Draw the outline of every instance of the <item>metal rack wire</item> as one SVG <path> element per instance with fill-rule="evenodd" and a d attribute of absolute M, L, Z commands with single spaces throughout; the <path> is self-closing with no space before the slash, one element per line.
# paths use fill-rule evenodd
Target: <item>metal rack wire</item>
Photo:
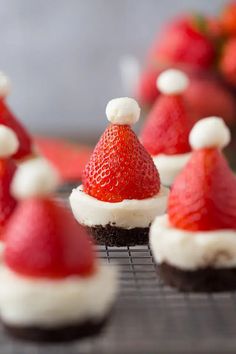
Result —
<path fill-rule="evenodd" d="M 0 335 L 0 354 L 135 354 L 178 353 L 182 354 L 201 353 L 207 354 L 216 353 L 236 353 L 236 293 L 204 294 L 184 294 L 165 286 L 157 276 L 156 269 L 149 246 L 125 247 L 120 248 L 100 246 L 97 251 L 99 257 L 105 262 L 112 264 L 118 264 L 120 269 L 120 292 L 113 312 L 110 321 L 100 336 L 95 338 L 60 346 L 41 346 L 21 344 L 9 340 L 4 334 Z"/>

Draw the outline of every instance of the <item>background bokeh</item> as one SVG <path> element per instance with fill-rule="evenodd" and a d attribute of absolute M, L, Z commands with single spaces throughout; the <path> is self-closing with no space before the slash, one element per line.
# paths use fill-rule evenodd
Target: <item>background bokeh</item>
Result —
<path fill-rule="evenodd" d="M 50 135 L 70 137 L 83 141 L 94 141 L 101 132 L 106 124 L 104 112 L 107 101 L 111 98 L 127 94 L 121 79 L 120 68 L 121 63 L 127 55 L 133 56 L 142 62 L 145 52 L 157 31 L 166 20 L 179 13 L 191 10 L 203 10 L 207 13 L 215 13 L 226 1 L 220 0 L 178 0 L 119 0 L 0 0 L 0 32 L 1 54 L 0 67 L 11 77 L 13 84 L 12 94 L 9 98 L 9 103 L 22 121 L 34 132 Z"/>

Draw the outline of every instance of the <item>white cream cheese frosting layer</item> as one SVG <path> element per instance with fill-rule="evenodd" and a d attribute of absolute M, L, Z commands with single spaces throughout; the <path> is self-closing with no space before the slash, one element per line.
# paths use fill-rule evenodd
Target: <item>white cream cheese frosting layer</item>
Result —
<path fill-rule="evenodd" d="M 190 158 L 191 154 L 192 153 L 187 153 L 183 154 L 169 155 L 164 154 L 160 154 L 152 157 L 155 164 L 159 172 L 161 183 L 166 186 L 171 186 L 177 176 L 181 171 L 184 167 Z"/>
<path fill-rule="evenodd" d="M 89 320 L 96 322 L 102 320 L 109 311 L 114 300 L 117 290 L 117 273 L 116 268 L 103 265 L 99 266 L 97 271 L 91 276 L 85 278 L 76 276 L 69 277 L 61 280 L 40 279 L 21 276 L 6 267 L 0 268 L 0 282 L 5 285 L 0 288 L 0 306 L 2 319 L 7 323 L 22 326 L 38 326 L 42 328 L 48 328 L 80 323 Z"/>
<path fill-rule="evenodd" d="M 151 227 L 150 232 L 150 243 L 155 261 L 159 264 L 165 262 L 171 265 L 184 270 L 194 270 L 207 267 L 222 268 L 236 267 L 236 230 L 197 231 L 186 231 L 172 227 L 170 223 L 167 214 L 156 218 Z"/>
<path fill-rule="evenodd" d="M 149 227 L 151 223 L 157 215 L 161 215 L 165 213 L 167 205 L 167 199 L 169 192 L 168 188 L 162 186 L 158 194 L 154 197 L 141 200 L 126 200 L 116 203 L 112 203 L 101 201 L 83 192 L 83 187 L 81 186 L 73 190 L 70 196 L 70 204 L 74 215 L 78 222 L 87 226 L 93 226 L 100 225 L 104 226 L 109 224 L 115 226 L 127 229 L 131 229 L 137 227 Z"/>

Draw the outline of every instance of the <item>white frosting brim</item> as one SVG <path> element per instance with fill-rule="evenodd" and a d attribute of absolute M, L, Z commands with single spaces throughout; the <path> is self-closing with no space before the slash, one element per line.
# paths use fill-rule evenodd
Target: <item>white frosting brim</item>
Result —
<path fill-rule="evenodd" d="M 166 186 L 171 186 L 177 176 L 181 171 L 184 167 L 190 158 L 191 157 L 191 153 L 184 153 L 186 154 L 168 155 L 164 154 L 160 154 L 155 156 L 153 156 L 153 160 L 159 172 L 161 183 Z"/>
<path fill-rule="evenodd" d="M 169 264 L 184 270 L 194 270 L 207 267 L 220 268 L 236 267 L 236 230 L 197 231 L 187 231 L 175 228 L 171 226 L 167 215 L 156 218 L 151 227 L 150 232 L 150 243 L 153 255 L 157 263 L 167 262 Z"/>
<path fill-rule="evenodd" d="M 109 224 L 126 229 L 131 229 L 137 227 L 149 227 L 154 218 L 165 213 L 167 205 L 167 199 L 169 191 L 166 187 L 161 187 L 160 192 L 154 197 L 141 200 L 126 200 L 116 203 L 112 203 L 101 201 L 83 192 L 82 186 L 80 186 L 73 190 L 70 196 L 70 202 L 73 213 L 78 222 L 87 226 L 93 226 L 100 225 L 104 226 Z"/>
<path fill-rule="evenodd" d="M 0 306 L 2 319 L 7 323 L 17 325 L 24 326 L 53 327 L 67 325 L 75 323 L 82 323 L 87 320 L 91 320 L 95 322 L 103 319 L 109 311 L 114 300 L 117 290 L 117 273 L 116 268 L 103 265 L 98 268 L 94 275 L 84 278 L 76 276 L 70 277 L 60 280 L 40 279 L 21 276 L 4 267 L 0 271 L 0 283 L 5 285 L 0 287 Z"/>

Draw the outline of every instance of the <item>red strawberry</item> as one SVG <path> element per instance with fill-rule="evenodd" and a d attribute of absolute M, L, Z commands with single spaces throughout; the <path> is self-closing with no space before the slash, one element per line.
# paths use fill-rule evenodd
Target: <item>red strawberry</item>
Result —
<path fill-rule="evenodd" d="M 173 226 L 181 229 L 193 231 L 205 231 L 225 229 L 236 229 L 236 178 L 230 170 L 222 154 L 218 149 L 206 149 L 198 150 L 194 152 L 191 159 L 185 169 L 177 178 L 170 194 L 169 201 L 168 212 L 170 221 Z"/>
<path fill-rule="evenodd" d="M 232 36 L 236 35 L 236 1 L 232 1 L 226 5 L 220 17 L 220 22 L 223 30 L 226 35 Z"/>
<path fill-rule="evenodd" d="M 204 117 L 213 116 L 220 116 L 229 124 L 235 123 L 236 117 L 236 106 L 233 95 L 218 81 L 213 79 L 198 77 L 196 75 L 191 78 L 189 86 L 184 93 L 184 97 L 187 103 L 188 103 L 189 109 L 195 116 L 197 120 Z"/>
<path fill-rule="evenodd" d="M 3 99 L 0 99 L 0 124 L 4 125 L 11 128 L 16 134 L 20 143 L 19 148 L 15 155 L 13 157 L 16 159 L 20 159 L 25 157 L 31 154 L 32 152 L 32 143 L 30 135 L 28 133 L 23 126 L 15 117 L 9 109 L 9 108 L 6 104 Z"/>
<path fill-rule="evenodd" d="M 155 156 L 161 153 L 170 155 L 186 153 L 191 150 L 188 140 L 189 133 L 192 126 L 192 118 L 188 111 L 183 99 L 180 95 L 170 95 L 172 96 L 161 95 L 157 100 L 151 111 L 143 128 L 140 138 L 144 146 L 151 155 Z"/>
<path fill-rule="evenodd" d="M 13 160 L 0 158 L 0 163 L 0 238 L 2 235 L 2 230 L 16 206 L 16 201 L 10 193 L 10 187 L 13 176 L 16 170 L 16 166 Z"/>
<path fill-rule="evenodd" d="M 36 198 L 32 198 L 21 201 L 6 228 L 5 237 L 6 242 L 5 255 L 5 262 L 12 270 L 26 276 L 57 278 L 73 275 L 86 276 L 92 273 L 95 268 L 95 261 L 91 243 L 84 230 L 74 219 L 72 215 L 69 211 L 50 199 Z"/>
<path fill-rule="evenodd" d="M 233 37 L 227 41 L 223 49 L 223 51 L 222 56 L 220 62 L 220 69 L 222 73 L 227 80 L 229 82 L 234 85 L 236 85 L 236 37 Z"/>
<path fill-rule="evenodd" d="M 203 33 L 197 29 L 194 19 L 190 18 L 183 18 L 179 20 L 176 20 L 168 26 L 159 39 L 155 41 L 155 42 L 151 49 L 148 57 L 150 61 L 156 63 L 156 62 L 169 65 L 170 64 L 187 64 L 196 68 L 209 69 L 213 64 L 215 56 L 215 51 L 214 46 L 209 38 Z"/>
<path fill-rule="evenodd" d="M 154 68 L 148 67 L 141 73 L 136 89 L 135 96 L 140 103 L 146 105 L 152 105 L 155 101 L 159 94 L 159 93 L 156 86 L 156 80 L 158 75 L 161 72 L 153 69 Z"/>
<path fill-rule="evenodd" d="M 159 175 L 150 156 L 140 143 L 135 134 L 131 129 L 129 125 L 120 125 L 114 124 L 108 126 L 97 145 L 85 169 L 83 181 L 84 191 L 88 194 L 100 200 L 110 202 L 119 202 L 125 199 L 142 199 L 151 197 L 158 193 L 160 186 Z"/>
<path fill-rule="evenodd" d="M 52 138 L 39 137 L 35 137 L 34 141 L 40 153 L 50 161 L 55 167 L 58 171 L 63 181 L 76 181 L 81 180 L 83 170 L 91 154 L 91 149 L 86 146 L 74 144 L 63 140 Z"/>
<path fill-rule="evenodd" d="M 160 74 L 157 81 L 157 85 L 162 95 L 160 95 L 148 116 L 147 121 L 141 133 L 141 141 L 150 154 L 154 156 L 162 153 L 170 155 L 186 153 L 191 150 L 188 140 L 189 133 L 193 122 L 193 118 L 190 114 L 186 105 L 182 97 L 188 86 L 189 82 L 188 78 L 181 70 L 169 69 Z"/>
<path fill-rule="evenodd" d="M 223 28 L 221 21 L 218 18 L 214 17 L 208 17 L 207 19 L 206 17 L 206 22 L 207 32 L 209 36 L 210 37 L 215 41 L 222 40 L 223 32 L 224 31 Z"/>

